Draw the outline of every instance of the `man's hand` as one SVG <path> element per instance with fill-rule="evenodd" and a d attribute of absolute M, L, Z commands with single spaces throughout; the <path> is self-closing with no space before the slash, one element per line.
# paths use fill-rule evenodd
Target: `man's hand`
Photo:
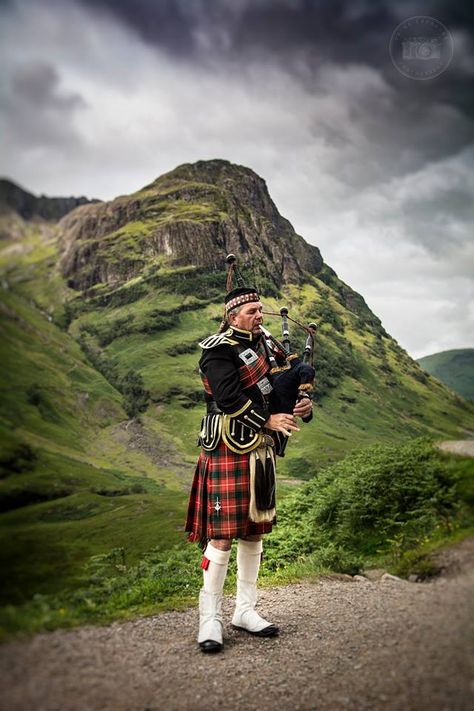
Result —
<path fill-rule="evenodd" d="M 299 431 L 299 428 L 296 424 L 294 415 L 285 413 L 272 414 L 263 426 L 269 429 L 281 432 L 287 436 L 291 436 L 291 431 Z"/>
<path fill-rule="evenodd" d="M 293 411 L 293 415 L 304 418 L 309 416 L 312 411 L 312 402 L 310 398 L 305 397 L 298 401 Z"/>

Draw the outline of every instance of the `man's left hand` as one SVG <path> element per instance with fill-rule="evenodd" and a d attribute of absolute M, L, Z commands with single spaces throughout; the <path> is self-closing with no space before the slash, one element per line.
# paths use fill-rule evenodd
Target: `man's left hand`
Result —
<path fill-rule="evenodd" d="M 312 407 L 313 407 L 311 399 L 307 398 L 302 398 L 295 406 L 293 412 L 294 416 L 303 417 L 301 418 L 308 417 L 312 411 Z"/>

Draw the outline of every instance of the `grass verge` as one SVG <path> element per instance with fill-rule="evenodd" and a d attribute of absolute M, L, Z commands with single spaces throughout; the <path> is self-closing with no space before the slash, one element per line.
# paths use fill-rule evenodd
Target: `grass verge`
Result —
<path fill-rule="evenodd" d="M 375 446 L 361 451 L 324 470 L 313 480 L 287 493 L 279 508 L 279 524 L 266 542 L 261 577 L 262 585 L 285 584 L 336 572 L 354 574 L 370 567 L 385 567 L 391 572 L 405 576 L 415 573 L 424 578 L 436 572 L 432 557 L 435 552 L 474 533 L 474 460 L 440 453 L 428 439 L 409 440 L 402 446 Z M 155 548 L 145 553 L 137 560 L 128 560 L 126 545 L 114 547 L 91 557 L 78 575 L 76 588 L 56 594 L 36 594 L 22 604 L 4 606 L 1 611 L 2 636 L 87 624 L 99 624 L 172 609 L 180 609 L 196 602 L 201 583 L 199 547 L 185 543 L 184 539 L 172 546 Z M 235 587 L 235 563 L 232 560 L 225 590 L 231 593 Z"/>

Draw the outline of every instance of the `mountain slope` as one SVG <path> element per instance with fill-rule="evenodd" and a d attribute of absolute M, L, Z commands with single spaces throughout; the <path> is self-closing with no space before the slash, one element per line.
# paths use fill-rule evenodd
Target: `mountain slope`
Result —
<path fill-rule="evenodd" d="M 322 409 L 311 428 L 303 428 L 281 470 L 308 477 L 316 466 L 366 442 L 425 433 L 462 435 L 458 428 L 467 415 L 466 405 L 428 377 L 386 331 L 360 295 L 344 284 L 323 260 L 317 248 L 309 246 L 279 214 L 262 179 L 247 168 L 216 160 L 181 166 L 136 193 L 105 204 L 82 207 L 67 215 L 60 223 L 60 270 L 77 296 L 67 303 L 69 331 L 92 354 L 114 364 L 120 373 L 133 366 L 142 377 L 152 402 L 164 404 L 159 420 L 170 420 L 178 407 L 189 426 L 197 431 L 201 409 L 193 406 L 202 399 L 202 389 L 196 369 L 198 339 L 215 330 L 221 318 L 225 276 L 225 255 L 229 250 L 238 254 L 245 277 L 260 286 L 266 308 L 277 311 L 283 302 L 297 319 L 316 320 L 320 326 L 316 342 L 317 400 Z M 302 348 L 303 333 L 293 333 L 294 346 Z M 274 333 L 279 331 L 278 319 L 267 319 Z"/>
<path fill-rule="evenodd" d="M 312 478 L 324 465 L 373 442 L 395 442 L 421 434 L 462 439 L 465 429 L 474 429 L 474 407 L 425 373 L 389 335 L 367 304 L 324 263 L 318 249 L 306 244 L 272 202 L 263 180 L 249 169 L 219 160 L 180 166 L 137 193 L 107 203 L 80 205 L 58 221 L 26 220 L 13 210 L 1 217 L 6 238 L 0 254 L 2 293 L 2 355 L 8 368 L 2 371 L 1 434 L 5 457 L 0 489 L 3 511 L 0 524 L 10 543 L 2 548 L 9 575 L 4 599 L 17 602 L 35 593 L 76 586 L 85 562 L 94 554 L 121 548 L 133 562 L 149 549 L 183 539 L 181 528 L 194 464 L 203 396 L 197 365 L 199 339 L 216 330 L 221 318 L 225 281 L 224 258 L 229 250 L 238 255 L 245 276 L 260 287 L 266 308 L 274 311 L 284 304 L 297 319 L 318 321 L 315 356 L 317 374 L 315 420 L 294 436 L 279 469 L 280 477 Z M 292 332 L 293 347 L 302 349 L 304 332 Z M 268 316 L 267 323 L 276 335 L 280 327 L 277 319 Z"/>
<path fill-rule="evenodd" d="M 2 399 L 0 414 L 0 530 L 5 541 L 0 550 L 1 569 L 8 572 L 2 584 L 1 601 L 24 600 L 34 593 L 75 585 L 83 572 L 79 563 L 92 555 L 126 544 L 130 560 L 148 548 L 161 530 L 164 542 L 178 538 L 177 526 L 182 520 L 183 485 L 179 460 L 164 468 L 162 458 L 173 448 L 162 434 L 143 431 L 143 426 L 128 427 L 120 393 L 87 362 L 77 343 L 19 296 L 1 290 L 0 350 L 3 366 L 0 376 Z M 147 453 L 136 442 L 147 438 L 152 440 Z"/>
<path fill-rule="evenodd" d="M 472 349 L 458 349 L 445 351 L 420 358 L 417 362 L 426 371 L 463 397 L 470 400 L 474 400 L 474 348 Z"/>
<path fill-rule="evenodd" d="M 67 215 L 61 223 L 61 270 L 73 288 L 84 290 L 100 283 L 111 284 L 142 276 L 144 272 L 166 263 L 170 267 L 190 266 L 212 269 L 223 269 L 222 255 L 231 252 L 244 255 L 244 261 L 250 263 L 265 283 L 301 282 L 305 271 L 315 273 L 322 267 L 322 260 L 318 249 L 305 243 L 294 231 L 289 222 L 282 218 L 270 197 L 264 181 L 250 169 L 216 160 L 184 165 L 162 176 L 138 193 L 118 198 L 110 203 L 86 206 Z"/>

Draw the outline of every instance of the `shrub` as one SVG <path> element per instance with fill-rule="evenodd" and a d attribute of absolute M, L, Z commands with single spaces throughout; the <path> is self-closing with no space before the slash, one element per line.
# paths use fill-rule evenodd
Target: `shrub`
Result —
<path fill-rule="evenodd" d="M 265 557 L 274 568 L 305 555 L 313 554 L 318 563 L 343 572 L 352 572 L 358 559 L 398 547 L 402 551 L 407 550 L 425 535 L 441 524 L 447 529 L 459 508 L 456 491 L 456 477 L 427 439 L 421 438 L 396 446 L 377 445 L 350 456 L 338 463 L 321 471 L 312 481 L 288 497 L 279 508 L 279 526 L 269 540 Z"/>
<path fill-rule="evenodd" d="M 26 396 L 27 402 L 37 408 L 41 416 L 44 420 L 57 423 L 61 419 L 58 412 L 52 403 L 50 398 L 44 388 L 33 382 L 28 388 L 26 392 Z"/>
<path fill-rule="evenodd" d="M 37 458 L 36 454 L 29 444 L 22 442 L 15 442 L 10 440 L 2 441 L 2 448 L 0 452 L 0 479 L 14 473 L 20 473 L 29 471 L 34 468 Z"/>
<path fill-rule="evenodd" d="M 353 351 L 346 340 L 339 336 L 336 349 L 331 342 L 317 334 L 315 339 L 314 354 L 314 364 L 316 373 L 315 378 L 315 401 L 319 400 L 328 393 L 330 389 L 336 387 L 344 376 L 348 375 L 355 378 L 359 377 L 360 368 Z"/>
<path fill-rule="evenodd" d="M 314 321 L 319 323 L 320 325 L 324 323 L 330 324 L 337 331 L 344 332 L 344 325 L 343 321 L 339 315 L 328 302 L 322 302 L 318 301 L 310 304 L 305 313 L 305 318 L 307 322 Z"/>
<path fill-rule="evenodd" d="M 134 417 L 147 409 L 150 399 L 150 392 L 144 389 L 142 376 L 130 369 L 125 376 L 120 380 L 119 388 L 124 396 L 123 406 L 129 417 Z"/>

